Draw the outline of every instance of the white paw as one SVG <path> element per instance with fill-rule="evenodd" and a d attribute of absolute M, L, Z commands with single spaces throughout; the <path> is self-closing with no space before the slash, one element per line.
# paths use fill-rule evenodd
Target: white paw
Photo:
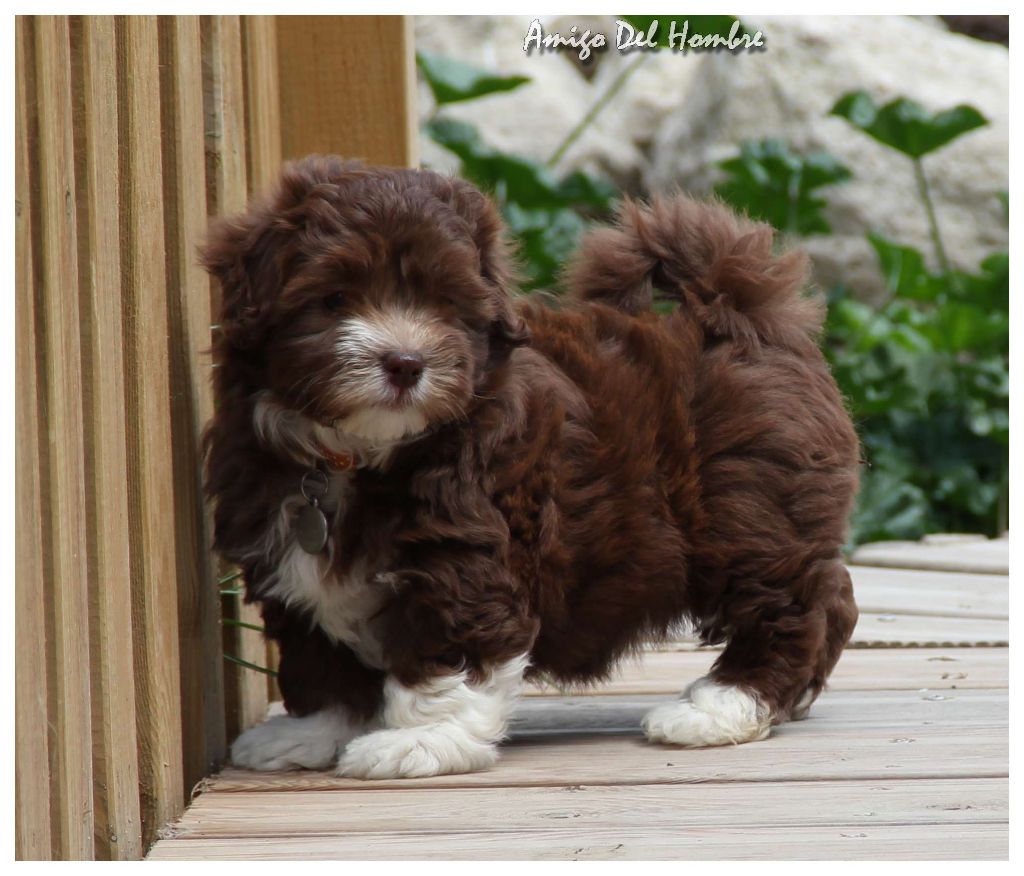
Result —
<path fill-rule="evenodd" d="M 342 776 L 364 779 L 388 779 L 421 777 L 478 771 L 490 766 L 497 760 L 497 750 L 494 744 L 475 738 L 462 727 L 453 723 L 441 723 L 422 727 L 380 730 L 357 738 L 348 745 L 338 763 L 337 772 Z"/>
<path fill-rule="evenodd" d="M 322 769 L 333 765 L 342 747 L 359 733 L 360 728 L 348 719 L 341 710 L 331 709 L 300 718 L 287 715 L 274 717 L 242 733 L 231 746 L 231 760 L 237 766 L 253 770 L 266 771 L 301 768 Z"/>
<path fill-rule="evenodd" d="M 766 738 L 770 730 L 770 716 L 752 695 L 736 687 L 719 685 L 705 678 L 694 683 L 683 696 L 682 700 L 656 707 L 643 718 L 642 725 L 647 737 L 652 741 L 688 747 L 703 747 L 742 743 Z"/>

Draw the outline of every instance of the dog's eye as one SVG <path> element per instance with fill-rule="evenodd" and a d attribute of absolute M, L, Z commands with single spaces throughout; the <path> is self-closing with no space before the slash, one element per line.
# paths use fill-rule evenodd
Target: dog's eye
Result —
<path fill-rule="evenodd" d="M 334 292 L 323 299 L 323 305 L 326 310 L 330 312 L 336 312 L 341 308 L 344 302 L 344 297 L 342 293 L 338 292 Z"/>

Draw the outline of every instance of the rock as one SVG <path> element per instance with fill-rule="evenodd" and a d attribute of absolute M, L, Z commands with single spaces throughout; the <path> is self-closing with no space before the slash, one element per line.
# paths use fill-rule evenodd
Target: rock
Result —
<path fill-rule="evenodd" d="M 588 106 L 592 87 L 563 52 L 525 55 L 522 45 L 532 19 L 524 16 L 417 16 L 415 20 L 416 49 L 449 57 L 506 75 L 530 76 L 532 81 L 511 93 L 499 93 L 468 102 L 448 105 L 443 108 L 443 115 L 477 125 L 486 143 L 493 147 L 540 160 L 547 159 Z M 423 163 L 435 168 L 448 170 L 457 166 L 457 159 L 425 137 L 421 139 L 421 156 Z M 421 117 L 427 118 L 435 108 L 429 89 L 421 82 L 420 99 Z"/>
<path fill-rule="evenodd" d="M 921 249 L 934 265 L 932 242 L 909 160 L 870 139 L 843 120 L 827 115 L 837 99 L 848 90 L 865 89 L 880 103 L 899 96 L 910 97 L 934 112 L 965 102 L 977 107 L 991 123 L 923 159 L 943 237 L 952 262 L 972 271 L 993 250 L 1008 246 L 1007 228 L 998 194 L 1008 186 L 1008 53 L 1004 48 L 940 30 L 932 23 L 904 17 L 793 17 L 751 19 L 765 33 L 766 51 L 748 55 L 705 54 L 698 87 L 691 88 L 683 112 L 674 113 L 658 133 L 645 183 L 652 191 L 678 184 L 691 191 L 707 192 L 717 177 L 715 163 L 734 154 L 741 140 L 780 136 L 800 152 L 823 148 L 851 167 L 853 180 L 826 190 L 833 235 L 808 238 L 806 244 L 814 259 L 816 280 L 824 286 L 843 281 L 871 300 L 884 294 L 876 259 L 863 234 L 873 229 L 897 241 Z"/>
<path fill-rule="evenodd" d="M 489 145 L 545 162 L 615 78 L 637 56 L 620 54 L 612 47 L 592 54 L 590 61 L 582 65 L 570 50 L 524 54 L 523 43 L 533 16 L 418 16 L 414 22 L 417 49 L 451 57 L 507 75 L 531 76 L 532 82 L 509 94 L 501 93 L 462 104 L 444 106 L 444 115 L 475 124 Z M 637 190 L 649 166 L 648 151 L 665 118 L 680 107 L 696 65 L 680 63 L 666 51 L 649 55 L 618 96 L 559 163 L 559 170 L 582 168 L 603 173 L 629 192 Z M 567 35 L 572 24 L 602 32 L 614 42 L 613 16 L 540 16 L 545 32 Z M 453 169 L 458 162 L 426 138 L 421 139 L 422 162 L 437 169 Z M 420 99 L 421 117 L 428 118 L 435 108 L 428 89 L 421 83 Z"/>
<path fill-rule="evenodd" d="M 680 187 L 697 194 L 707 193 L 719 175 L 715 163 L 736 153 L 741 140 L 779 136 L 800 152 L 824 148 L 850 167 L 855 179 L 825 191 L 834 235 L 807 238 L 817 281 L 826 287 L 842 280 L 870 300 L 883 295 L 882 279 L 864 233 L 873 229 L 899 242 L 920 248 L 931 261 L 933 249 L 910 162 L 827 113 L 841 94 L 863 88 L 879 102 L 905 95 L 936 111 L 964 102 L 976 106 L 991 123 L 926 158 L 925 164 L 947 250 L 956 266 L 973 270 L 990 251 L 1007 246 L 1007 230 L 998 194 L 1008 186 L 1008 54 L 1005 48 L 949 33 L 938 18 L 786 16 L 745 19 L 765 33 L 766 50 L 754 53 L 701 52 L 649 54 L 618 95 L 557 165 L 559 171 L 581 168 L 605 174 L 626 192 L 644 193 Z M 487 143 L 544 162 L 636 54 L 623 55 L 611 47 L 583 66 L 569 51 L 525 54 L 522 47 L 531 16 L 429 16 L 416 18 L 416 47 L 504 73 L 528 75 L 534 81 L 518 90 L 444 108 L 443 114 L 476 124 Z M 545 31 L 566 33 L 573 23 L 615 36 L 613 16 L 541 16 Z M 423 138 L 423 163 L 448 171 L 458 164 L 449 153 Z M 421 85 L 421 115 L 425 118 L 434 110 L 429 92 Z"/>

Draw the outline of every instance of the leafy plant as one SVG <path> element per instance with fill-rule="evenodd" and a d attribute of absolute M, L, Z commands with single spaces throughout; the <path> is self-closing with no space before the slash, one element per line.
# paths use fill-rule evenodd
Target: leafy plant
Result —
<path fill-rule="evenodd" d="M 927 271 L 921 253 L 873 234 L 871 238 L 890 294 L 878 309 L 858 301 L 845 289 L 833 290 L 824 347 L 835 377 L 847 399 L 862 441 L 866 465 L 852 536 L 854 543 L 891 538 L 914 539 L 933 531 L 968 531 L 995 534 L 1005 528 L 1008 454 L 1008 256 L 998 253 L 986 259 L 977 274 L 960 273 L 955 284 L 948 276 Z"/>
<path fill-rule="evenodd" d="M 877 257 L 888 295 L 878 307 L 865 304 L 847 287 L 832 289 L 823 347 L 861 435 L 866 462 L 852 536 L 853 543 L 890 538 L 915 538 L 932 531 L 976 531 L 995 534 L 1006 526 L 1008 450 L 1008 255 L 993 253 L 973 272 L 956 271 L 949 265 L 924 171 L 923 158 L 986 121 L 969 106 L 932 114 L 902 98 L 880 107 L 865 93 L 855 92 L 839 100 L 832 111 L 883 145 L 908 156 L 931 232 L 938 270 L 930 270 L 922 252 L 874 233 L 866 235 Z M 459 157 L 463 174 L 495 195 L 520 248 L 528 273 L 528 289 L 549 286 L 589 222 L 606 214 L 616 194 L 606 181 L 578 172 L 561 176 L 554 170 L 561 158 L 650 54 L 639 52 L 581 119 L 545 164 L 486 145 L 474 126 L 435 114 L 426 126 L 427 135 Z M 851 179 L 851 171 L 826 153 L 799 154 L 778 140 L 743 143 L 737 156 L 719 164 L 726 176 L 715 191 L 730 204 L 791 234 L 809 235 L 829 232 L 823 190 Z M 435 62 L 431 73 L 444 87 L 430 83 L 440 106 L 500 90 L 480 85 L 500 78 L 466 69 L 450 76 Z M 691 22 L 691 29 L 727 33 L 734 19 L 724 16 L 715 24 Z M 632 26 L 646 30 L 653 16 L 627 16 Z M 667 40 L 669 18 L 659 18 L 658 34 Z"/>
<path fill-rule="evenodd" d="M 816 189 L 847 180 L 851 175 L 848 169 L 827 153 L 819 151 L 803 156 L 791 151 L 785 143 L 776 139 L 743 142 L 739 156 L 720 162 L 718 166 L 730 176 L 715 187 L 716 194 L 752 217 L 768 222 L 784 232 L 805 235 L 830 232 L 830 226 L 821 211 L 827 202 L 814 194 Z"/>
<path fill-rule="evenodd" d="M 844 95 L 833 107 L 832 114 L 840 116 L 879 142 L 911 158 L 919 194 L 927 215 L 937 259 L 944 273 L 950 274 L 950 265 L 939 229 L 922 160 L 924 156 L 951 142 L 958 137 L 987 123 L 986 119 L 973 107 L 962 105 L 930 115 L 920 104 L 901 97 L 879 108 L 866 92 L 856 91 Z"/>
<path fill-rule="evenodd" d="M 577 171 L 559 177 L 548 165 L 524 157 L 503 152 L 484 143 L 475 127 L 465 122 L 436 114 L 425 126 L 425 132 L 436 142 L 456 155 L 461 163 L 461 174 L 495 196 L 511 232 L 517 239 L 526 270 L 525 287 L 534 289 L 553 286 L 558 272 L 591 218 L 606 214 L 616 194 L 615 188 L 606 181 Z M 465 73 L 460 75 L 465 83 L 480 81 L 483 75 L 474 78 Z M 456 87 L 453 79 L 449 79 L 445 88 L 450 92 Z M 455 96 L 459 101 L 471 97 Z M 466 85 L 472 91 L 476 86 Z"/>

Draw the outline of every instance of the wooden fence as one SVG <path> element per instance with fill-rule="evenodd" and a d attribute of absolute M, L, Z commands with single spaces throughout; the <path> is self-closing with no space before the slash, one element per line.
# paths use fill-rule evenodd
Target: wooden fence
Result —
<path fill-rule="evenodd" d="M 315 151 L 339 153 L 381 163 L 410 164 L 415 160 L 414 73 L 408 20 L 400 17 L 38 17 L 16 20 L 16 751 L 16 854 L 19 859 L 139 858 L 163 825 L 180 814 L 191 787 L 223 762 L 230 737 L 263 716 L 271 690 L 266 677 L 224 660 L 224 652 L 259 665 L 270 659 L 259 633 L 233 623 L 259 620 L 232 595 L 222 597 L 201 492 L 199 434 L 213 408 L 208 351 L 218 295 L 197 263 L 196 250 L 210 216 L 237 210 L 276 175 L 282 159 Z"/>

